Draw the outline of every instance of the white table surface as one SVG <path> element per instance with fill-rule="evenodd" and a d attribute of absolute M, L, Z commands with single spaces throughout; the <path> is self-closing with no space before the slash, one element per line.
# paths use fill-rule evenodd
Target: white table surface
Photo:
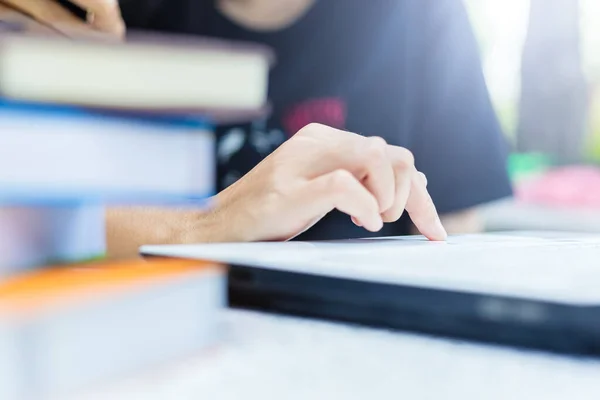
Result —
<path fill-rule="evenodd" d="M 225 335 L 222 345 L 199 357 L 153 371 L 145 376 L 132 379 L 88 396 L 77 396 L 78 399 L 286 399 L 486 399 L 600 399 L 600 361 L 528 351 L 401 333 L 243 311 L 232 310 L 225 313 Z"/>

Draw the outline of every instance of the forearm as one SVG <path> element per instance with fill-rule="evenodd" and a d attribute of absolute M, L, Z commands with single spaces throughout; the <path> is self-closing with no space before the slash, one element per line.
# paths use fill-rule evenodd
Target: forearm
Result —
<path fill-rule="evenodd" d="M 204 210 L 190 209 L 179 209 L 140 207 L 114 207 L 108 209 L 105 214 L 106 226 L 107 254 L 111 258 L 124 258 L 137 257 L 139 246 L 151 244 L 178 244 L 222 241 L 219 226 L 213 214 Z"/>

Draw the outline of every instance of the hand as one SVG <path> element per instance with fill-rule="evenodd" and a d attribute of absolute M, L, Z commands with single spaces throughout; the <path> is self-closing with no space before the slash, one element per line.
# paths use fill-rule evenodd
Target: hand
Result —
<path fill-rule="evenodd" d="M 135 257 L 140 246 L 146 244 L 168 244 L 286 240 L 294 237 L 311 227 L 330 211 L 337 209 L 349 215 L 355 223 L 371 231 L 378 231 L 384 223 L 397 221 L 406 209 L 420 233 L 432 240 L 445 240 L 446 234 L 427 190 L 425 177 L 415 169 L 412 153 L 403 148 L 389 145 L 379 138 L 368 138 L 313 123 L 304 128 L 237 182 L 216 196 L 213 207 L 208 210 L 127 207 L 108 209 L 106 217 L 108 255 L 114 258 Z"/>
<path fill-rule="evenodd" d="M 91 20 L 87 22 L 95 29 L 114 36 L 118 38 L 123 38 L 125 34 L 125 24 L 121 16 L 121 14 L 118 0 L 70 0 L 75 4 L 79 5 L 85 9 L 90 11 Z"/>
<path fill-rule="evenodd" d="M 445 240 L 446 234 L 431 198 L 426 188 L 426 177 L 415 169 L 413 156 L 407 149 L 387 144 L 383 139 L 375 137 L 369 138 L 316 124 L 312 124 L 304 128 L 259 164 L 249 173 L 217 196 L 214 209 L 205 216 L 213 222 L 212 227 L 219 227 L 220 232 L 213 231 L 213 236 L 209 241 L 237 241 L 288 240 L 307 230 L 333 209 L 337 209 L 349 215 L 356 224 L 372 232 L 380 231 L 384 223 L 396 222 L 406 209 L 418 230 L 431 240 Z"/>

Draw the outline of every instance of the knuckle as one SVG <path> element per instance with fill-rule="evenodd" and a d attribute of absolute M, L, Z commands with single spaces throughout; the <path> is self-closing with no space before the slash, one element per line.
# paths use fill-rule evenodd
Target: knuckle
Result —
<path fill-rule="evenodd" d="M 303 137 L 318 138 L 319 141 L 322 141 L 323 133 L 327 133 L 327 129 L 331 129 L 326 126 L 319 123 L 311 122 L 301 128 L 293 137 Z"/>
<path fill-rule="evenodd" d="M 367 139 L 368 143 L 367 151 L 366 152 L 370 160 L 371 159 L 381 159 L 386 158 L 387 154 L 387 149 L 388 145 L 386 141 L 382 138 L 378 137 L 372 137 Z"/>
<path fill-rule="evenodd" d="M 383 138 L 378 136 L 372 136 L 367 138 L 368 141 L 375 145 L 384 147 L 384 148 L 388 145 L 387 141 Z"/>
<path fill-rule="evenodd" d="M 307 132 L 322 130 L 325 126 L 319 123 L 313 122 L 311 122 L 304 126 L 300 131 L 300 132 L 304 132 L 309 131 Z"/>
<path fill-rule="evenodd" d="M 382 216 L 384 222 L 388 223 L 392 223 L 398 221 L 402 215 L 404 211 L 405 210 L 401 207 L 393 207 L 385 212 Z"/>
<path fill-rule="evenodd" d="M 337 193 L 341 193 L 345 192 L 352 183 L 354 177 L 349 171 L 345 170 L 337 170 L 332 173 L 329 180 L 328 185 L 331 190 Z"/>
<path fill-rule="evenodd" d="M 427 186 L 428 182 L 428 180 L 426 176 L 423 172 L 418 171 L 418 177 L 422 183 L 426 186 Z"/>
<path fill-rule="evenodd" d="M 397 165 L 402 168 L 410 168 L 414 167 L 415 161 L 414 155 L 411 151 L 407 149 L 402 147 L 398 147 L 397 150 L 398 154 Z"/>

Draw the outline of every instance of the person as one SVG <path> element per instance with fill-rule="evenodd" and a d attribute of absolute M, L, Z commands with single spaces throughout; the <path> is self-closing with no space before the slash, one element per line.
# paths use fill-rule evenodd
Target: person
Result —
<path fill-rule="evenodd" d="M 264 43 L 273 49 L 278 60 L 270 76 L 269 95 L 274 112 L 266 119 L 242 125 L 219 127 L 218 178 L 220 190 L 211 209 L 202 211 L 130 208 L 112 209 L 107 212 L 108 246 L 111 254 L 132 255 L 140 244 L 303 239 L 329 239 L 397 235 L 420 232 L 432 240 L 444 240 L 447 233 L 481 231 L 479 205 L 512 195 L 506 168 L 507 147 L 492 108 L 481 67 L 477 44 L 461 0 L 343 0 L 122 0 L 120 13 L 114 0 L 76 0 L 98 9 L 96 26 L 106 31 L 123 32 L 123 27 Z"/>

